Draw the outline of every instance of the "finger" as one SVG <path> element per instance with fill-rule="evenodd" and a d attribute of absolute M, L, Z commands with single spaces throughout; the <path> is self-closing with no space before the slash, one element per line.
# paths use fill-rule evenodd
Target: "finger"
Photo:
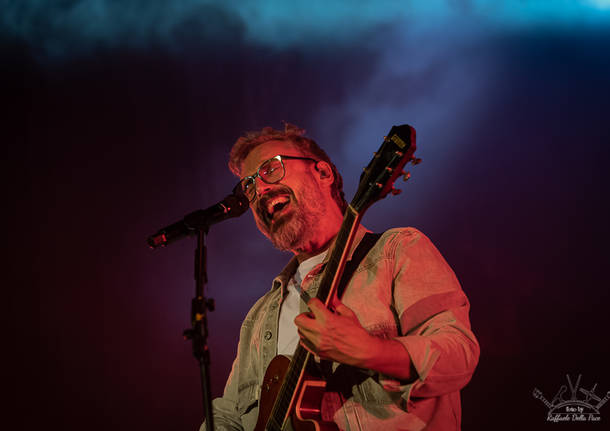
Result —
<path fill-rule="evenodd" d="M 298 329 L 307 327 L 310 323 L 308 322 L 311 320 L 305 313 L 295 316 L 297 317 L 293 320 Z"/>
<path fill-rule="evenodd" d="M 299 328 L 308 329 L 310 330 L 317 326 L 317 322 L 315 321 L 315 317 L 311 314 L 313 313 L 305 312 L 307 313 L 302 313 L 296 316 L 294 320 L 295 325 Z"/>
<path fill-rule="evenodd" d="M 305 349 L 314 354 L 316 353 L 316 348 L 314 343 L 307 337 L 305 333 L 300 330 L 298 330 L 298 334 L 300 339 L 299 342 Z"/>
<path fill-rule="evenodd" d="M 311 298 L 307 303 L 308 307 L 313 311 L 314 309 L 317 310 L 324 308 L 325 308 L 325 306 L 323 302 L 319 299 L 315 297 L 313 298 Z"/>
<path fill-rule="evenodd" d="M 312 298 L 307 304 L 309 308 L 313 314 L 315 318 L 317 318 L 325 316 L 326 314 L 330 314 L 330 312 L 326 307 L 318 298 Z"/>
<path fill-rule="evenodd" d="M 302 339 L 301 339 L 299 344 L 304 348 L 310 353 L 314 355 L 316 355 L 316 352 L 309 346 L 307 341 Z"/>
<path fill-rule="evenodd" d="M 342 303 L 338 303 L 335 308 L 336 313 L 343 316 L 348 317 L 355 317 L 355 313 L 348 307 L 346 306 Z"/>
<path fill-rule="evenodd" d="M 339 298 L 335 295 L 334 294 L 330 302 L 330 304 L 331 304 L 329 308 L 330 309 L 334 312 L 339 304 L 343 304 L 342 303 Z"/>

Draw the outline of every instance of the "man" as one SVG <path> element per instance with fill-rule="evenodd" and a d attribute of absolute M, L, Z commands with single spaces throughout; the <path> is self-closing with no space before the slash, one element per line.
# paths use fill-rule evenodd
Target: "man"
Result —
<path fill-rule="evenodd" d="M 340 227 L 347 204 L 343 196 L 341 177 L 327 155 L 297 127 L 287 124 L 283 132 L 268 127 L 259 132 L 250 132 L 236 142 L 231 152 L 229 167 L 241 180 L 241 186 L 248 197 L 256 224 L 278 249 L 292 252 L 294 257 L 274 281 L 272 289 L 255 304 L 243 321 L 237 356 L 223 396 L 213 401 L 216 428 L 223 430 L 252 430 L 257 421 L 261 383 L 268 364 L 276 354 L 291 355 L 299 343 L 322 360 L 332 361 L 328 385 L 343 394 L 342 405 L 328 413 L 341 430 L 455 430 L 460 428 L 461 412 L 459 390 L 469 382 L 478 360 L 479 346 L 471 330 L 468 317 L 469 303 L 452 271 L 437 250 L 425 236 L 413 228 L 390 229 L 381 236 L 360 263 L 334 312 L 327 310 L 315 296 L 329 250 Z M 349 257 L 367 231 L 360 227 Z"/>

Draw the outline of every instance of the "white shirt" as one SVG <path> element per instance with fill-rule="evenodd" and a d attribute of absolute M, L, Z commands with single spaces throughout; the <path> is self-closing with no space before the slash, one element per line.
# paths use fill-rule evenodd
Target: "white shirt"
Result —
<path fill-rule="evenodd" d="M 328 251 L 325 251 L 306 260 L 301 263 L 290 280 L 287 286 L 287 294 L 282 303 L 279 317 L 277 354 L 292 356 L 299 342 L 299 338 L 296 326 L 293 321 L 300 312 L 299 304 L 301 300 L 301 284 L 306 275 L 316 266 L 323 261 Z"/>

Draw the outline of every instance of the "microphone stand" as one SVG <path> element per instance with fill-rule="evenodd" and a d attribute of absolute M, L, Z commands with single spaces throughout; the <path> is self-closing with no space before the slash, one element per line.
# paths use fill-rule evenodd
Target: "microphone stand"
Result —
<path fill-rule="evenodd" d="M 185 340 L 190 339 L 192 343 L 193 354 L 199 363 L 201 384 L 203 397 L 203 405 L 207 431 L 213 431 L 214 427 L 211 398 L 210 369 L 210 355 L 209 348 L 207 344 L 208 330 L 207 319 L 207 311 L 214 311 L 214 300 L 204 298 L 204 288 L 207 281 L 206 255 L 205 236 L 208 231 L 208 227 L 198 227 L 197 247 L 195 251 L 195 279 L 196 283 L 195 296 L 192 300 L 191 305 L 191 329 L 185 329 L 183 333 Z"/>
<path fill-rule="evenodd" d="M 188 214 L 180 221 L 161 229 L 146 240 L 151 248 L 163 247 L 182 238 L 192 236 L 197 233 L 197 247 L 195 251 L 195 271 L 196 291 L 191 303 L 191 328 L 183 331 L 184 338 L 192 340 L 192 346 L 193 354 L 199 363 L 201 384 L 203 396 L 203 404 L 207 431 L 214 430 L 211 396 L 210 373 L 210 355 L 207 343 L 208 332 L 207 317 L 207 311 L 214 311 L 214 300 L 204 298 L 204 287 L 207 282 L 206 253 L 205 238 L 211 225 L 218 223 L 229 218 L 239 217 L 249 209 L 249 200 L 244 194 L 239 182 L 234 188 L 231 194 L 218 203 L 204 210 L 199 210 Z"/>

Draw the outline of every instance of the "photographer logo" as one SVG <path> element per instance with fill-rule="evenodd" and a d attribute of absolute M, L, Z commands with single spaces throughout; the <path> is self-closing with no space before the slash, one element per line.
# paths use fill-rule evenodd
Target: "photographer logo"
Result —
<path fill-rule="evenodd" d="M 610 398 L 610 391 L 607 392 L 603 398 L 595 394 L 597 383 L 594 384 L 590 390 L 580 387 L 581 375 L 579 375 L 574 385 L 573 385 L 569 375 L 565 375 L 569 386 L 562 385 L 550 402 L 547 400 L 539 389 L 534 388 L 533 392 L 533 396 L 537 399 L 541 400 L 549 409 L 547 416 L 547 421 L 552 422 L 601 422 L 601 417 L 599 410 Z M 569 393 L 566 393 L 569 387 Z"/>

